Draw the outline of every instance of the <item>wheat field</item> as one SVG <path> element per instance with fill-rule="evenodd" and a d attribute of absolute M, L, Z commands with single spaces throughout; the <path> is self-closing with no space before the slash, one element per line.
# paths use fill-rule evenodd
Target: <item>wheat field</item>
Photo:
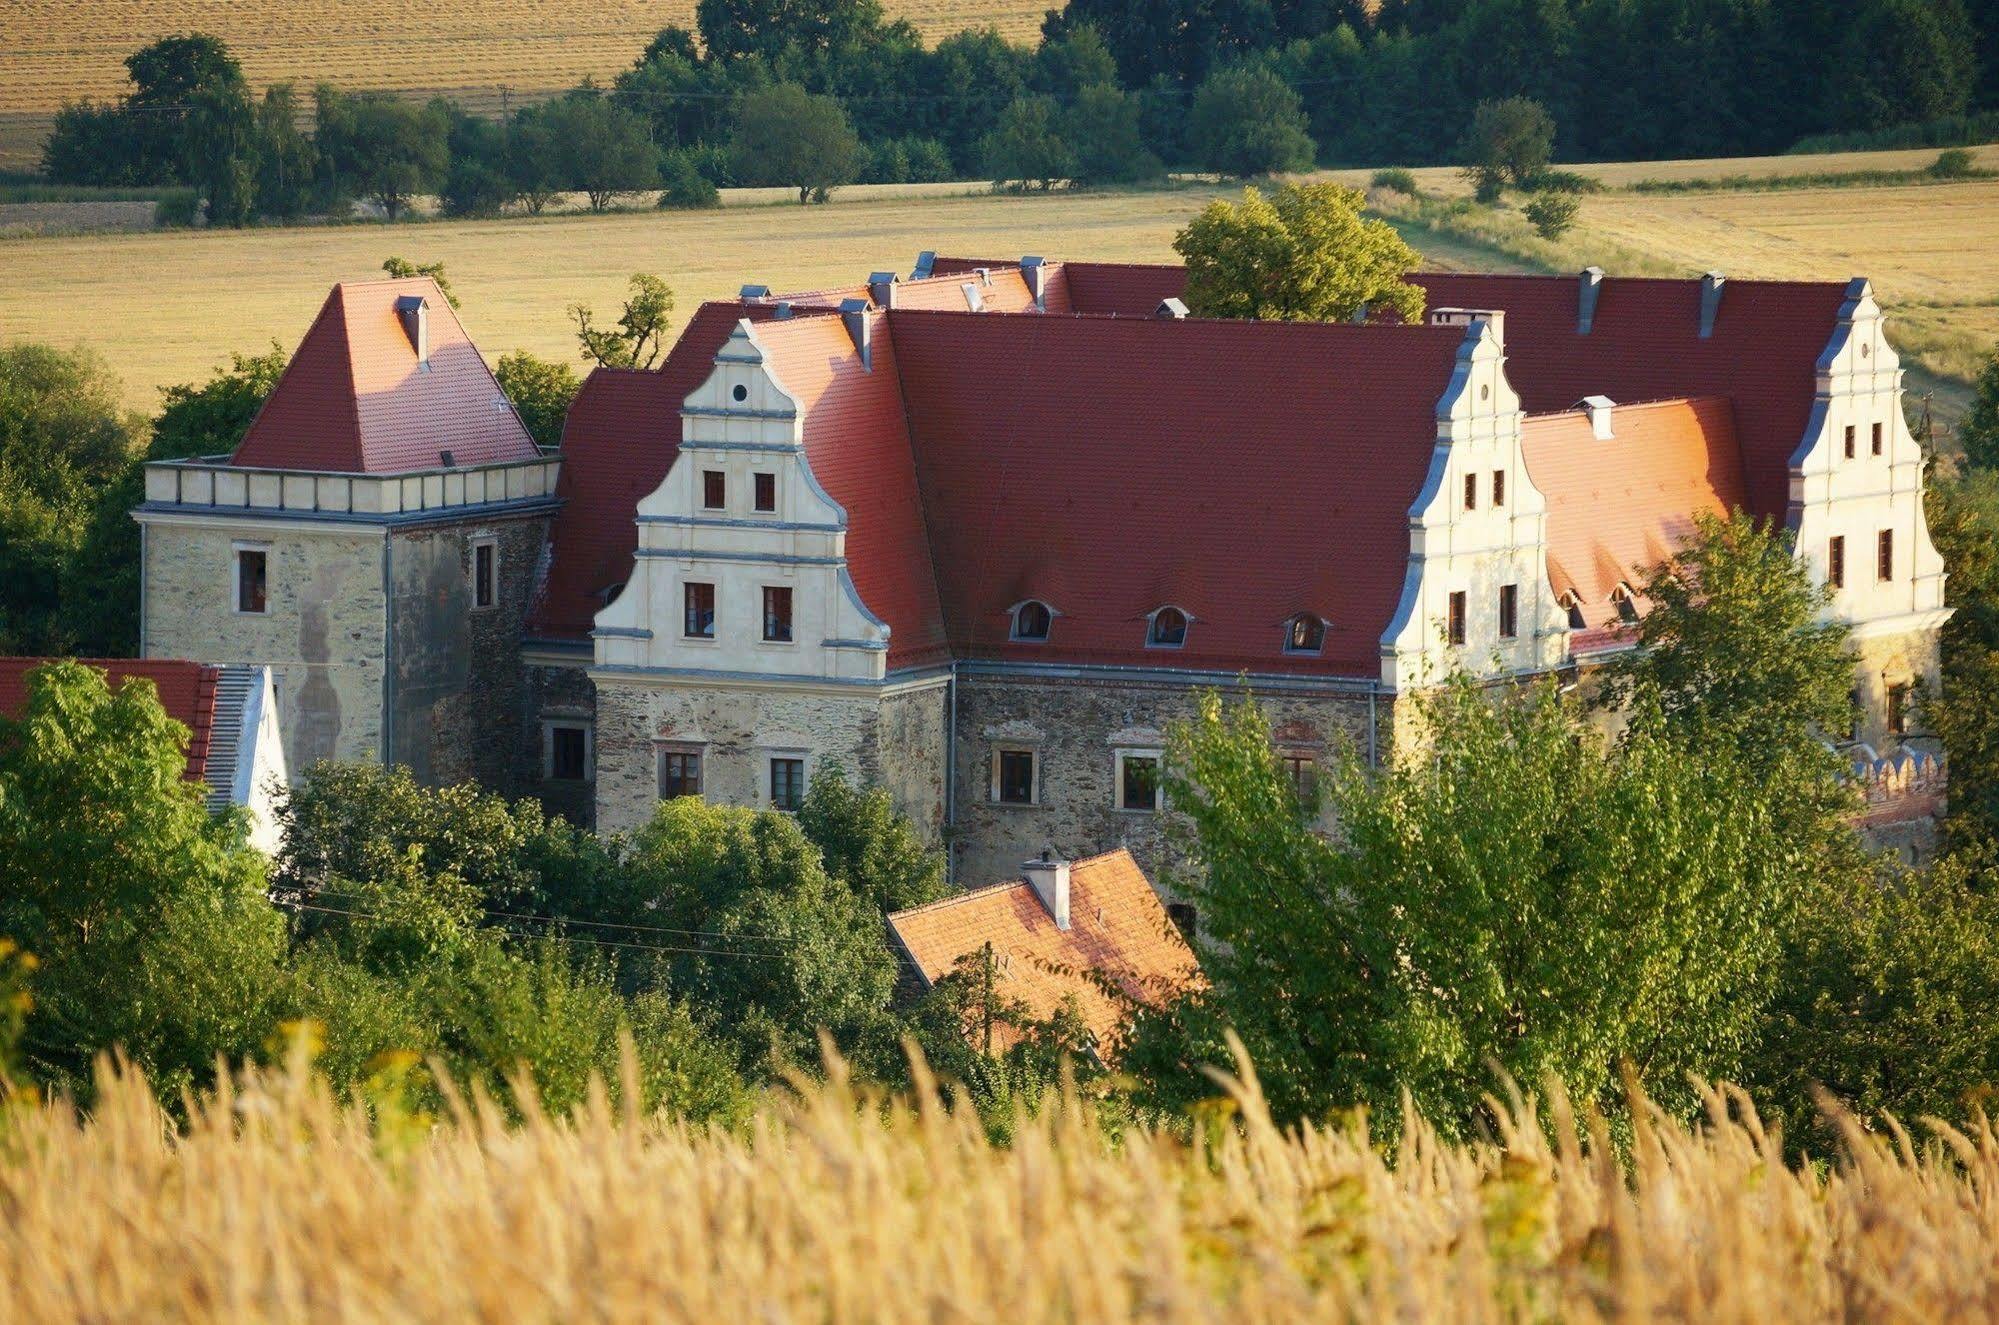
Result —
<path fill-rule="evenodd" d="M 0 1318 L 29 1322 L 891 1321 L 1151 1323 L 1397 1321 L 1961 1322 L 1999 1319 L 1999 1144 L 1992 1130 L 1870 1133 L 1845 1117 L 1830 1165 L 1791 1165 L 1738 1094 L 1716 1092 L 1703 1125 L 1689 1130 L 1640 1108 L 1624 1166 L 1599 1125 L 1577 1124 L 1557 1100 L 1544 1116 L 1517 1100 L 1499 1113 L 1492 1142 L 1451 1145 L 1412 1121 L 1391 1155 L 1357 1127 L 1275 1129 L 1247 1072 L 1197 1141 L 1135 1128 L 1115 1139 L 1073 1102 L 1021 1120 L 1007 1149 L 923 1086 L 908 1103 L 861 1100 L 839 1078 L 770 1104 L 733 1134 L 626 1116 L 599 1090 L 575 1118 L 510 1124 L 476 1101 L 435 1124 L 394 1107 L 340 1105 L 302 1071 L 255 1074 L 198 1103 L 184 1128 L 164 1117 L 140 1082 L 107 1073 L 93 1113 L 16 1104 L 0 1122 Z"/>

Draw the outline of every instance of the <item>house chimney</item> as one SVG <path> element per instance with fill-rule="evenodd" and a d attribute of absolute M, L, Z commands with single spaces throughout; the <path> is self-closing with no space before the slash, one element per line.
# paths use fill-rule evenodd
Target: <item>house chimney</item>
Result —
<path fill-rule="evenodd" d="M 1702 276 L 1700 286 L 1701 291 L 1699 337 L 1703 339 L 1711 338 L 1722 297 L 1725 278 L 1719 271 L 1710 271 Z"/>
<path fill-rule="evenodd" d="M 933 273 L 936 255 L 934 251 L 924 249 L 918 256 L 911 274 L 911 280 L 921 280 L 929 278 Z"/>
<path fill-rule="evenodd" d="M 1470 327 L 1479 320 L 1485 321 L 1494 339 L 1504 345 L 1504 311 L 1496 309 L 1478 309 L 1451 307 L 1440 307 L 1429 310 L 1427 317 L 1427 325 L 1436 326 Z"/>
<path fill-rule="evenodd" d="M 1155 318 L 1166 320 L 1180 320 L 1189 317 L 1188 306 L 1178 297 L 1168 297 L 1159 304 L 1155 311 Z"/>
<path fill-rule="evenodd" d="M 428 345 L 427 300 L 422 296 L 399 296 L 395 303 L 395 310 L 419 364 L 428 364 Z"/>
<path fill-rule="evenodd" d="M 773 315 L 774 320 L 789 320 L 793 315 L 793 306 L 790 300 L 781 300 L 776 303 Z"/>
<path fill-rule="evenodd" d="M 868 280 L 870 294 L 876 306 L 883 308 L 894 308 L 896 304 L 896 287 L 898 279 L 894 272 L 879 271 L 871 274 Z"/>
<path fill-rule="evenodd" d="M 1051 850 L 1044 850 L 1039 859 L 1027 862 L 1022 866 L 1024 875 L 1053 919 L 1058 930 L 1065 931 L 1070 930 L 1070 899 L 1071 865 L 1069 861 L 1054 856 Z"/>
<path fill-rule="evenodd" d="M 857 298 L 841 300 L 840 313 L 843 323 L 858 351 L 864 367 L 871 370 L 872 366 L 871 345 L 871 324 L 869 316 L 869 301 Z"/>
<path fill-rule="evenodd" d="M 1578 403 L 1589 417 L 1594 437 L 1598 440 L 1608 440 L 1613 438 L 1613 414 L 1615 402 L 1604 395 L 1590 395 Z"/>
<path fill-rule="evenodd" d="M 1045 312 L 1046 306 L 1046 265 L 1044 259 L 1038 256 L 1024 256 L 1020 262 L 1021 272 L 1035 307 Z"/>
<path fill-rule="evenodd" d="M 1591 333 L 1598 299 L 1605 276 L 1603 269 L 1597 266 L 1588 266 L 1580 273 L 1577 335 L 1587 335 Z"/>

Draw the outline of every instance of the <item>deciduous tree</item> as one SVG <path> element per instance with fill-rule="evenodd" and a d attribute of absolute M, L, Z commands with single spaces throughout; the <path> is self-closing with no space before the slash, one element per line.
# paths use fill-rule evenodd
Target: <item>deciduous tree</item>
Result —
<path fill-rule="evenodd" d="M 1521 186 L 1546 169 L 1551 157 L 1555 133 L 1555 122 L 1542 105 L 1526 97 L 1480 102 L 1462 148 L 1466 176 L 1472 181 L 1480 202 L 1496 202 L 1506 184 Z"/>
<path fill-rule="evenodd" d="M 1186 302 L 1200 316 L 1302 321 L 1346 321 L 1363 310 L 1392 312 L 1406 323 L 1420 319 L 1424 304 L 1423 290 L 1402 279 L 1417 266 L 1418 257 L 1387 223 L 1362 217 L 1362 192 L 1330 183 L 1282 187 L 1269 199 L 1254 188 L 1246 189 L 1239 204 L 1215 201 L 1177 236 L 1174 245 L 1187 264 Z"/>
<path fill-rule="evenodd" d="M 863 150 L 838 100 L 813 94 L 794 83 L 782 83 L 743 97 L 731 142 L 731 155 L 737 175 L 746 184 L 797 188 L 801 204 L 826 201 L 831 190 L 853 180 L 859 172 Z"/>
<path fill-rule="evenodd" d="M 1307 130 L 1302 105 L 1296 93 L 1266 64 L 1251 62 L 1219 70 L 1204 82 L 1194 97 L 1189 119 L 1189 141 L 1196 163 L 1208 170 L 1240 178 L 1311 168 L 1316 150 Z"/>
<path fill-rule="evenodd" d="M 568 363 L 549 362 L 523 350 L 501 357 L 495 369 L 495 376 L 502 390 L 514 405 L 530 434 L 540 446 L 550 447 L 560 446 L 567 411 L 582 383 Z"/>
<path fill-rule="evenodd" d="M 640 272 L 631 276 L 630 294 L 613 329 L 595 325 L 591 308 L 582 304 L 572 305 L 569 311 L 576 324 L 583 357 L 612 368 L 651 368 L 666 350 L 665 334 L 675 298 L 662 278 Z"/>

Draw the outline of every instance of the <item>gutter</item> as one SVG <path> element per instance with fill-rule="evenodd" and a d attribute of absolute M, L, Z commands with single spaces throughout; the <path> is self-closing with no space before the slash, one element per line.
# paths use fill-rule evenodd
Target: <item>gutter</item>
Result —
<path fill-rule="evenodd" d="M 950 665 L 948 688 L 948 713 L 945 740 L 945 817 L 946 879 L 947 885 L 955 885 L 955 854 L 952 837 L 955 826 L 956 778 L 955 748 L 956 744 L 958 681 L 958 662 L 954 659 Z"/>

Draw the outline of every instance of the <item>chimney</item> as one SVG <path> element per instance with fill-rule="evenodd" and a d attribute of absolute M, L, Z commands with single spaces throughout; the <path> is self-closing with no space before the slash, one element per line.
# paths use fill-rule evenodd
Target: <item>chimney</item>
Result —
<path fill-rule="evenodd" d="M 1428 310 L 1427 323 L 1432 326 L 1470 327 L 1479 320 L 1485 321 L 1495 341 L 1504 344 L 1504 311 L 1496 309 L 1489 310 L 1451 307 L 1441 307 Z"/>
<path fill-rule="evenodd" d="M 1578 403 L 1590 420 L 1594 437 L 1598 440 L 1608 440 L 1613 438 L 1613 414 L 1615 402 L 1604 395 L 1590 395 Z"/>
<path fill-rule="evenodd" d="M 871 298 L 877 307 L 893 309 L 896 305 L 896 287 L 898 279 L 894 272 L 879 271 L 871 274 L 868 281 Z"/>
<path fill-rule="evenodd" d="M 871 326 L 868 300 L 855 298 L 841 300 L 840 313 L 843 322 L 858 351 L 864 367 L 871 370 L 872 366 L 871 345 Z"/>
<path fill-rule="evenodd" d="M 929 278 L 933 273 L 936 255 L 934 251 L 924 249 L 918 256 L 911 274 L 911 280 L 921 280 Z"/>
<path fill-rule="evenodd" d="M 1189 317 L 1188 306 L 1178 297 L 1168 297 L 1159 304 L 1155 311 L 1155 318 L 1166 320 L 1180 320 Z"/>
<path fill-rule="evenodd" d="M 793 315 L 793 306 L 790 300 L 781 300 L 776 303 L 773 315 L 774 320 L 789 320 Z"/>
<path fill-rule="evenodd" d="M 422 296 L 401 296 L 396 299 L 395 310 L 419 364 L 428 365 L 428 345 L 427 300 Z"/>
<path fill-rule="evenodd" d="M 1033 302 L 1036 308 L 1045 311 L 1046 279 L 1046 267 L 1044 259 L 1038 256 L 1024 256 L 1020 262 L 1021 272 Z"/>
<path fill-rule="evenodd" d="M 1054 856 L 1051 850 L 1044 850 L 1039 859 L 1027 862 L 1022 866 L 1024 875 L 1053 919 L 1058 930 L 1066 931 L 1070 930 L 1070 886 L 1071 864 L 1066 860 Z"/>
<path fill-rule="evenodd" d="M 770 287 L 764 284 L 745 284 L 739 288 L 739 300 L 758 300 L 766 298 L 771 294 Z"/>
<path fill-rule="evenodd" d="M 1597 266 L 1588 266 L 1580 273 L 1577 335 L 1587 335 L 1591 333 L 1598 299 L 1605 276 L 1603 269 Z"/>
<path fill-rule="evenodd" d="M 1722 297 L 1725 278 L 1719 271 L 1710 271 L 1702 276 L 1700 284 L 1701 299 L 1700 308 L 1699 337 L 1703 339 L 1711 338 Z"/>

